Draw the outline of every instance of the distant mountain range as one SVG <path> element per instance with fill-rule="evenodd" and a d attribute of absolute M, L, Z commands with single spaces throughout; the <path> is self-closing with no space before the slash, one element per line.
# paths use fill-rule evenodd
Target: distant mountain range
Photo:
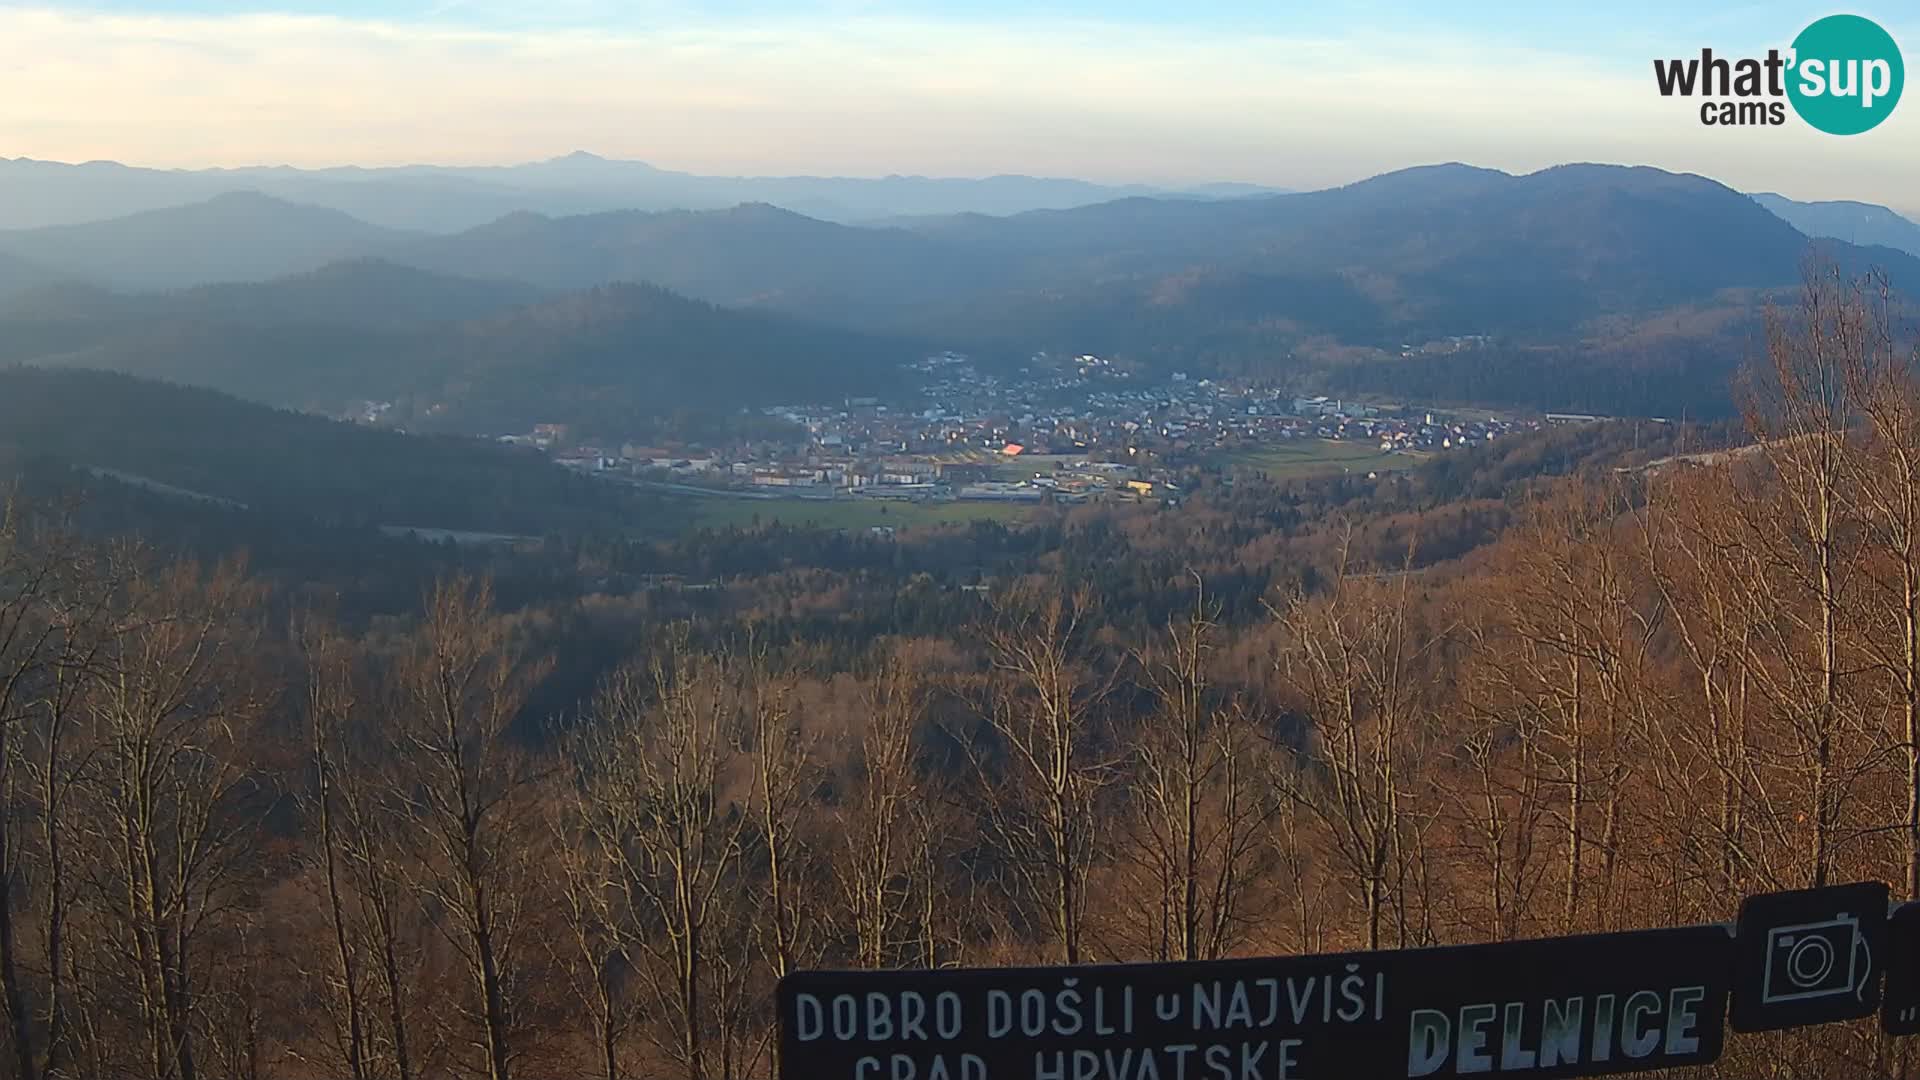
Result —
<path fill-rule="evenodd" d="M 1809 236 L 1833 238 L 1853 244 L 1889 247 L 1920 256 L 1920 225 L 1885 206 L 1851 201 L 1800 202 L 1772 193 L 1762 193 L 1752 196 L 1755 200 Z"/>
<path fill-rule="evenodd" d="M 611 210 L 722 209 L 744 203 L 765 202 L 829 221 L 867 222 L 903 216 L 972 212 L 1003 214 L 1038 208 L 1064 208 L 1141 194 L 1213 199 L 1272 193 L 1275 189 L 1243 184 L 1211 184 L 1185 189 L 1106 185 L 1080 180 L 1007 175 L 980 178 L 890 177 L 742 177 L 704 176 L 578 152 L 561 158 L 512 166 L 294 169 L 289 167 L 160 171 L 108 162 L 69 164 L 28 159 L 0 159 L 0 230 L 83 223 L 186 204 L 241 190 L 348 213 L 362 221 L 392 229 L 455 232 L 520 211 L 569 216 Z"/>
<path fill-rule="evenodd" d="M 1264 278 L 1272 314 L 1345 333 L 1364 322 L 1384 338 L 1409 332 L 1561 329 L 1595 315 L 1662 307 L 1730 288 L 1781 285 L 1795 280 L 1810 236 L 1833 236 L 1834 228 L 1797 228 L 1779 215 L 1831 216 L 1823 205 L 1748 198 L 1706 178 L 1615 166 L 1569 165 L 1521 176 L 1459 164 L 1409 169 L 1330 190 L 1210 201 L 1135 197 L 1061 210 L 926 216 L 874 227 L 833 223 L 762 203 L 705 211 L 614 211 L 559 217 L 523 211 L 447 236 L 375 227 L 339 212 L 247 193 L 90 224 L 0 232 L 0 271 L 18 288 L 53 278 L 133 291 L 259 280 L 312 270 L 346 258 L 377 258 L 442 274 L 513 281 L 555 292 L 615 282 L 647 282 L 717 304 L 761 307 L 865 327 L 947 329 L 941 321 L 1037 299 L 1064 315 L 1088 298 L 1124 293 L 1163 309 Z M 1901 250 L 1879 255 L 1839 236 L 1835 251 L 1897 269 L 1913 256 Z M 1302 286 L 1297 302 L 1282 281 Z M 1327 308 L 1333 293 L 1352 301 Z"/>
<path fill-rule="evenodd" d="M 1659 384 L 1725 400 L 1723 376 L 1741 346 L 1732 328 L 1760 295 L 1794 285 L 1811 250 L 1852 271 L 1881 267 L 1900 285 L 1920 281 L 1920 262 L 1891 211 L 1747 196 L 1704 177 L 1622 166 L 1568 165 L 1521 176 L 1455 164 L 1408 169 L 1325 191 L 1209 199 L 1135 196 L 1062 209 L 910 215 L 884 225 L 845 225 L 759 202 L 711 210 L 615 210 L 560 216 L 523 210 L 450 234 L 369 225 L 347 213 L 250 192 L 93 223 L 0 232 L 0 359 L 110 368 L 198 383 L 276 404 L 327 409 L 352 398 L 408 398 L 441 422 L 478 430 L 573 414 L 615 427 L 623 414 L 744 405 L 884 385 L 918 349 L 955 346 L 989 357 L 1024 358 L 1036 351 L 1091 351 L 1150 368 L 1222 371 L 1390 390 L 1407 385 L 1402 347 L 1458 335 L 1504 349 L 1500 380 L 1476 394 L 1545 386 L 1565 349 L 1581 348 L 1581 364 L 1673 372 L 1683 351 L 1685 380 Z M 533 177 L 597 176 L 625 165 L 575 157 L 535 168 Z M 1626 329 L 1659 318 L 1669 327 L 1653 337 Z M 1619 339 L 1625 352 L 1594 351 L 1598 339 Z"/>

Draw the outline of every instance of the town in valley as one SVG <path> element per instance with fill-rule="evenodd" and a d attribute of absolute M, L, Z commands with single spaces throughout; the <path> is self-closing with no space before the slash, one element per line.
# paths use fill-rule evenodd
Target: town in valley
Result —
<path fill-rule="evenodd" d="M 838 401 L 777 405 L 758 410 L 776 433 L 707 444 L 630 439 L 615 443 L 585 438 L 562 423 L 546 423 L 499 439 L 541 451 L 568 468 L 695 498 L 1005 504 L 1066 504 L 1102 500 L 1178 502 L 1184 477 L 1196 469 L 1248 469 L 1280 477 L 1342 473 L 1376 477 L 1412 467 L 1435 454 L 1470 448 L 1551 423 L 1593 421 L 1598 417 L 1567 414 L 1512 415 L 1300 394 L 1244 381 L 1173 373 L 1162 379 L 1147 379 L 1093 354 L 1057 360 L 1042 355 L 1010 375 L 991 372 L 964 355 L 948 351 L 909 364 L 919 392 L 890 398 L 857 396 Z"/>

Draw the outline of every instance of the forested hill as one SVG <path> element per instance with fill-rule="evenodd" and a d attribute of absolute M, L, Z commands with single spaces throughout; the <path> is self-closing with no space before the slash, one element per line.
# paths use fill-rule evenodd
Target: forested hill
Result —
<path fill-rule="evenodd" d="M 901 337 L 863 334 L 767 312 L 728 309 L 690 299 L 654 286 L 615 284 L 576 293 L 496 317 L 462 324 L 431 346 L 448 374 L 444 394 L 464 430 L 500 430 L 540 419 L 560 418 L 596 433 L 629 431 L 632 419 L 692 407 L 727 413 L 751 405 L 816 401 L 893 391 L 904 385 L 903 364 L 924 354 L 929 345 Z"/>
<path fill-rule="evenodd" d="M 249 191 L 232 191 L 202 203 L 147 211 L 112 220 L 0 232 L 0 250 L 55 269 L 68 277 L 124 288 L 170 288 L 215 282 L 251 281 L 314 269 L 341 258 L 376 254 L 412 239 L 408 233 L 379 228 L 341 212 L 287 202 Z"/>
<path fill-rule="evenodd" d="M 573 474 L 535 453 L 476 439 L 405 435 L 252 404 L 210 391 L 97 371 L 0 368 L 0 447 L 21 458 L 48 458 L 178 490 L 182 500 L 196 495 L 243 505 L 254 512 L 350 526 L 392 525 L 537 535 L 580 530 L 644 532 L 659 526 L 657 504 L 644 496 Z"/>
<path fill-rule="evenodd" d="M 1888 247 L 1920 257 L 1920 225 L 1885 206 L 1848 200 L 1806 202 L 1793 200 L 1775 193 L 1757 193 L 1752 198 L 1809 236 L 1828 237 L 1855 244 Z"/>
<path fill-rule="evenodd" d="M 0 252 L 0 298 L 49 285 L 57 279 L 57 274 L 26 259 Z"/>
<path fill-rule="evenodd" d="M 883 392 L 900 385 L 902 364 L 924 354 L 927 346 L 910 338 L 860 333 L 769 312 L 725 309 L 650 286 L 618 283 L 554 298 L 522 283 L 441 275 L 375 260 L 359 260 L 261 284 L 210 286 L 173 294 L 130 296 L 80 287 L 41 290 L 0 307 L 0 361 L 111 370 L 212 388 L 270 405 L 334 413 L 366 400 L 394 402 L 393 418 L 411 427 L 474 434 L 524 430 L 554 420 L 617 439 L 637 421 L 692 407 L 730 413 L 740 407 Z"/>

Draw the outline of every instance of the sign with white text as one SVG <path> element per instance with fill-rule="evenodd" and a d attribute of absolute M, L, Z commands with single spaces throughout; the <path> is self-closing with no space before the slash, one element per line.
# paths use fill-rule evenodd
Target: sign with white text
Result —
<path fill-rule="evenodd" d="M 1710 926 L 1444 948 L 1208 962 L 1055 968 L 808 972 L 788 976 L 779 990 L 782 1080 L 1366 1080 L 1377 1077 L 1447 1077 L 1496 1072 L 1542 1077 L 1589 1076 L 1710 1063 L 1721 1053 L 1734 941 L 1725 927 Z"/>

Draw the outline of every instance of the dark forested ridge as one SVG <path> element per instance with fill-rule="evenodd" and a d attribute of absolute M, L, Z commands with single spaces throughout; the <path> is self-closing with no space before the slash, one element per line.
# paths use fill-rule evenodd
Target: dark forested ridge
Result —
<path fill-rule="evenodd" d="M 272 405 L 338 413 L 359 402 L 391 401 L 394 420 L 411 426 L 469 433 L 524 431 L 541 422 L 564 422 L 618 439 L 638 420 L 689 408 L 728 411 L 746 406 L 890 391 L 899 385 L 901 365 L 931 347 L 904 337 L 870 335 L 763 312 L 726 310 L 651 286 L 612 285 L 554 298 L 519 283 L 444 276 L 376 260 L 361 260 L 263 284 L 211 286 L 165 295 L 128 296 L 75 286 L 42 290 L 0 307 L 0 361 L 94 368 L 205 386 Z"/>
<path fill-rule="evenodd" d="M 437 400 L 448 400 L 466 430 L 489 430 L 556 417 L 591 431 L 616 435 L 629 430 L 634 417 L 660 416 L 686 406 L 724 413 L 751 406 L 893 393 L 905 385 L 904 364 L 925 354 L 932 346 L 904 336 L 863 334 L 766 312 L 731 310 L 684 298 L 655 286 L 625 284 L 597 287 L 500 316 L 464 324 L 436 347 L 447 360 L 449 390 Z"/>
<path fill-rule="evenodd" d="M 151 481 L 180 491 L 182 499 L 202 495 L 284 520 L 368 528 L 385 525 L 539 535 L 560 531 L 644 532 L 661 527 L 657 502 L 571 473 L 536 453 L 469 438 L 410 436 L 247 403 L 210 391 L 95 371 L 0 368 L 0 444 L 12 458 L 49 458 L 73 466 L 109 470 L 127 482 Z"/>

